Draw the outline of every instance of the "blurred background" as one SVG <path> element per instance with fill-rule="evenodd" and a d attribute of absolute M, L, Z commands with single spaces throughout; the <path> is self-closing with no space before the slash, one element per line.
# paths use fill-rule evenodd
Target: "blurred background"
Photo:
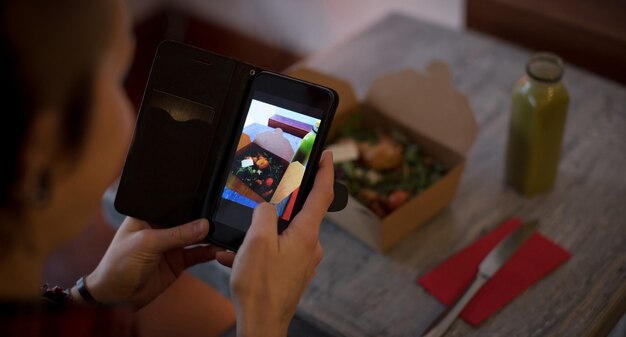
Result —
<path fill-rule="evenodd" d="M 467 30 L 479 32 L 535 50 L 550 50 L 562 56 L 565 61 L 620 83 L 626 83 L 626 0 L 620 0 L 411 0 L 212 0 L 128 0 L 133 17 L 137 44 L 135 59 L 126 82 L 128 92 L 135 106 L 139 107 L 154 54 L 159 43 L 165 39 L 174 39 L 245 61 L 270 70 L 281 71 L 305 58 L 337 45 L 392 12 L 397 12 L 455 30 Z M 78 239 L 59 250 L 47 263 L 45 279 L 48 283 L 68 286 L 94 268 L 116 231 L 101 214 Z M 624 336 L 624 324 L 621 324 L 616 336 Z"/>
<path fill-rule="evenodd" d="M 135 63 L 128 80 L 129 91 L 136 103 L 140 100 L 154 52 L 159 42 L 167 38 L 179 40 L 240 59 L 268 69 L 280 71 L 305 57 L 339 43 L 391 12 L 398 12 L 453 29 L 478 31 L 537 50 L 550 50 L 560 55 L 567 61 L 622 83 L 626 83 L 626 34 L 626 1 L 620 0 L 587 1 L 583 0 L 529 0 L 525 1 L 501 0 L 314 0 L 303 1 L 271 0 L 258 1 L 244 0 L 215 1 L 197 0 L 129 0 L 136 26 L 137 52 Z"/>

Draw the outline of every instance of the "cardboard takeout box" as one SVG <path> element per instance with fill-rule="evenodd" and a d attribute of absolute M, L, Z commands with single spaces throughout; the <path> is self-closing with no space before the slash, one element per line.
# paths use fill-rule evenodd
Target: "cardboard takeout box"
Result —
<path fill-rule="evenodd" d="M 463 171 L 466 157 L 478 132 L 478 127 L 466 97 L 455 89 L 452 83 L 448 66 L 441 62 L 433 62 L 427 68 L 427 74 L 421 74 L 414 70 L 403 70 L 383 75 L 373 81 L 364 100 L 358 101 L 349 83 L 335 77 L 307 69 L 300 69 L 289 74 L 294 77 L 331 87 L 339 93 L 340 101 L 330 133 L 331 140 L 348 116 L 358 111 L 366 111 L 365 121 L 377 125 L 390 126 L 403 132 L 425 152 L 444 164 L 448 169 L 448 173 L 425 190 L 415 196 L 406 203 L 382 219 L 376 215 L 350 195 L 347 206 L 343 211 L 327 214 L 331 220 L 372 247 L 384 252 L 392 248 L 410 232 L 433 217 L 452 201 Z"/>

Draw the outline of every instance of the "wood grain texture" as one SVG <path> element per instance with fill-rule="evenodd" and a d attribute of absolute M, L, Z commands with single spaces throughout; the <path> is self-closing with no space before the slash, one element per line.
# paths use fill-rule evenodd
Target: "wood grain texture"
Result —
<path fill-rule="evenodd" d="M 503 164 L 512 86 L 523 73 L 526 60 L 531 52 L 479 34 L 452 31 L 394 14 L 347 41 L 298 64 L 341 77 L 351 82 L 360 98 L 377 75 L 408 67 L 422 70 L 431 60 L 440 59 L 451 65 L 454 85 L 468 96 L 481 130 L 467 163 L 465 172 L 453 203 L 441 214 L 410 234 L 388 254 L 381 255 L 331 223 L 325 221 L 321 230 L 321 240 L 326 256 L 300 304 L 299 315 L 311 319 L 337 335 L 354 336 L 419 336 L 444 308 L 417 285 L 415 279 L 496 226 L 506 217 L 539 218 L 541 232 L 574 254 L 572 259 L 530 288 L 476 330 L 457 320 L 445 336 L 603 336 L 624 313 L 626 285 L 626 88 L 566 64 L 564 82 L 572 97 L 565 134 L 563 153 L 556 185 L 549 193 L 530 199 L 520 196 L 503 184 Z"/>

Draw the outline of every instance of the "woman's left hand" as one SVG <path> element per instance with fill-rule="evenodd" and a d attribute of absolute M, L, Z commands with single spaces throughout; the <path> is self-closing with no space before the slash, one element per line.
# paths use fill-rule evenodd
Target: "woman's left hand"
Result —
<path fill-rule="evenodd" d="M 153 229 L 145 222 L 128 217 L 117 232 L 102 260 L 94 271 L 86 277 L 85 284 L 92 296 L 99 302 L 105 304 L 128 302 L 132 303 L 136 308 L 140 308 L 147 304 L 168 288 L 185 269 L 193 265 L 215 259 L 215 253 L 224 249 L 210 245 L 205 245 L 188 248 L 183 248 L 201 242 L 206 236 L 209 230 L 209 222 L 205 219 L 201 219 L 172 228 L 160 229 Z"/>

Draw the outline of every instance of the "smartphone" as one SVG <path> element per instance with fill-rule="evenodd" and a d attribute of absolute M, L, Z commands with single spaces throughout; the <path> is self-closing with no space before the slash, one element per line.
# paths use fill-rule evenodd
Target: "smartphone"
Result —
<path fill-rule="evenodd" d="M 214 205 L 206 205 L 212 209 L 210 218 L 212 226 L 208 241 L 232 250 L 237 250 L 251 224 L 254 208 L 263 201 L 275 205 L 278 217 L 277 232 L 282 232 L 299 211 L 312 187 L 325 140 L 338 102 L 338 96 L 332 89 L 274 73 L 262 71 L 254 77 L 238 124 L 235 130 L 235 140 L 232 144 L 220 183 L 220 193 Z"/>
<path fill-rule="evenodd" d="M 239 247 L 251 222 L 254 207 L 262 202 L 269 202 L 276 207 L 279 217 L 277 230 L 282 231 L 299 211 L 311 187 L 324 142 L 339 99 L 332 89 L 267 71 L 250 64 L 174 41 L 163 41 L 157 50 L 137 119 L 135 130 L 120 180 L 114 206 L 121 213 L 145 221 L 155 228 L 173 227 L 200 218 L 207 218 L 212 223 L 208 241 L 235 251 Z M 347 197 L 339 199 L 337 210 L 344 207 Z"/>

